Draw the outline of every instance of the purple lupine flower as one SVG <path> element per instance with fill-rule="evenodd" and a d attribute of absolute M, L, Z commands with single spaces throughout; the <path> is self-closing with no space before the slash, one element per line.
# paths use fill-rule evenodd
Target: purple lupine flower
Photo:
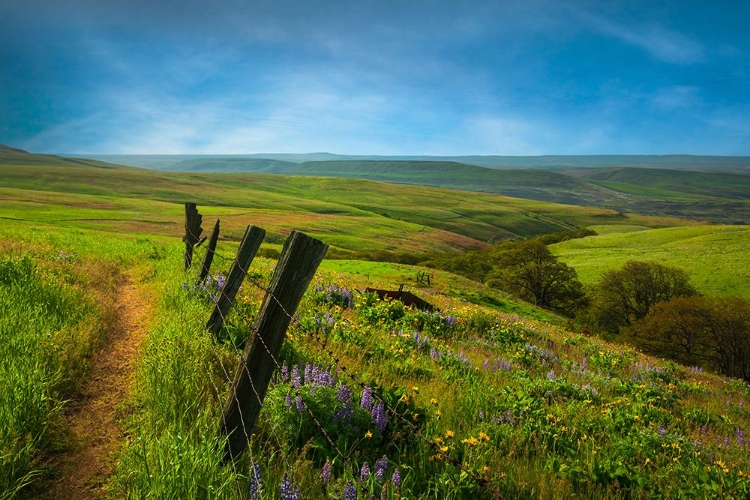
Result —
<path fill-rule="evenodd" d="M 335 385 L 335 381 L 333 377 L 330 372 L 330 368 L 326 369 L 319 369 L 317 373 L 316 380 L 317 385 L 328 387 L 332 387 Z"/>
<path fill-rule="evenodd" d="M 465 354 L 463 350 L 462 350 L 457 357 L 461 362 L 467 365 L 471 365 L 471 362 L 467 355 Z"/>
<path fill-rule="evenodd" d="M 356 500 L 357 496 L 357 492 L 353 482 L 349 481 L 345 486 L 343 496 L 344 500 Z"/>
<path fill-rule="evenodd" d="M 452 327 L 455 325 L 456 321 L 456 317 L 451 315 L 444 318 L 444 322 L 449 326 Z"/>
<path fill-rule="evenodd" d="M 321 471 L 322 480 L 324 484 L 328 484 L 330 481 L 332 473 L 332 466 L 330 461 L 326 460 L 326 461 Z"/>
<path fill-rule="evenodd" d="M 362 393 L 361 402 L 361 407 L 368 410 L 372 409 L 372 390 L 369 386 L 365 386 Z"/>
<path fill-rule="evenodd" d="M 303 384 L 307 383 L 309 384 L 312 379 L 312 372 L 313 366 L 309 363 L 308 362 L 305 366 L 304 371 L 304 377 Z"/>
<path fill-rule="evenodd" d="M 339 384 L 337 393 L 336 400 L 340 402 L 345 403 L 351 400 L 351 389 L 343 384 Z"/>
<path fill-rule="evenodd" d="M 351 400 L 347 400 L 341 408 L 335 413 L 334 417 L 334 421 L 342 420 L 346 423 L 349 424 L 353 415 Z"/>
<path fill-rule="evenodd" d="M 430 350 L 430 356 L 434 361 L 438 361 L 442 356 L 442 352 L 432 347 Z"/>
<path fill-rule="evenodd" d="M 285 474 L 282 480 L 280 487 L 281 496 L 281 500 L 299 500 L 300 492 L 299 487 L 292 484 L 288 476 Z"/>
<path fill-rule="evenodd" d="M 360 472 L 360 481 L 365 482 L 367 481 L 370 475 L 370 471 L 369 466 L 366 461 L 362 466 Z"/>
<path fill-rule="evenodd" d="M 388 416 L 385 410 L 384 403 L 378 402 L 372 407 L 371 414 L 374 424 L 375 422 L 376 427 L 381 434 L 384 433 L 388 423 Z"/>
<path fill-rule="evenodd" d="M 488 371 L 490 367 L 490 363 L 489 359 L 486 359 L 483 363 L 483 370 Z"/>
<path fill-rule="evenodd" d="M 280 372 L 281 374 L 281 378 L 282 382 L 288 382 L 289 380 L 289 369 L 286 362 L 285 361 L 281 368 Z"/>
<path fill-rule="evenodd" d="M 287 407 L 291 409 L 293 407 L 293 403 L 291 393 L 288 393 L 285 399 L 285 403 Z"/>
<path fill-rule="evenodd" d="M 380 460 L 377 461 L 374 466 L 377 482 L 384 482 L 386 471 L 387 473 L 388 463 L 387 456 L 383 455 Z"/>
<path fill-rule="evenodd" d="M 292 384 L 294 389 L 299 389 L 300 386 L 301 388 L 302 382 L 302 378 L 301 378 L 298 366 L 295 365 L 292 370 Z"/>
<path fill-rule="evenodd" d="M 302 396 L 298 393 L 296 396 L 295 400 L 296 408 L 299 413 L 303 412 L 305 408 Z"/>
<path fill-rule="evenodd" d="M 666 433 L 666 429 L 664 424 L 662 422 L 659 427 L 657 432 L 662 438 L 664 437 Z"/>
<path fill-rule="evenodd" d="M 739 428 L 736 428 L 735 433 L 737 439 L 737 443 L 739 447 L 744 447 L 745 443 L 745 434 L 743 430 Z"/>
<path fill-rule="evenodd" d="M 261 494 L 262 483 L 261 478 L 261 469 L 259 464 L 254 464 L 252 468 L 251 467 L 250 478 L 249 491 L 250 499 L 255 500 L 259 499 Z"/>
<path fill-rule="evenodd" d="M 393 473 L 391 479 L 391 480 L 396 488 L 397 489 L 399 489 L 401 484 L 401 480 L 400 471 L 397 467 Z"/>
<path fill-rule="evenodd" d="M 548 380 L 555 380 L 555 374 L 553 369 L 552 369 L 548 372 L 547 376 Z"/>

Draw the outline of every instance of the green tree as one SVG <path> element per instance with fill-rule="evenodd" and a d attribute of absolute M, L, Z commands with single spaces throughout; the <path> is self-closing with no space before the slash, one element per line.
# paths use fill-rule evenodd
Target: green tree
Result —
<path fill-rule="evenodd" d="M 643 349 L 653 354 L 670 358 L 685 364 L 698 365 L 717 371 L 721 374 L 750 380 L 750 301 L 738 298 L 695 297 L 678 298 L 657 304 L 642 320 L 636 322 L 628 331 L 635 343 Z"/>
<path fill-rule="evenodd" d="M 583 287 L 578 280 L 576 271 L 571 267 L 559 261 L 540 240 L 531 240 L 510 251 L 500 254 L 497 270 L 490 284 L 504 289 L 538 306 L 558 311 L 573 316 L 576 310 L 584 304 L 586 299 Z"/>
<path fill-rule="evenodd" d="M 688 275 L 683 270 L 651 262 L 629 261 L 621 269 L 605 272 L 597 287 L 597 295 L 594 307 L 594 314 L 600 327 L 614 333 L 624 326 L 631 326 L 634 321 L 644 318 L 653 306 L 661 302 L 667 302 L 677 297 L 688 297 L 697 295 L 697 291 L 689 281 Z"/>

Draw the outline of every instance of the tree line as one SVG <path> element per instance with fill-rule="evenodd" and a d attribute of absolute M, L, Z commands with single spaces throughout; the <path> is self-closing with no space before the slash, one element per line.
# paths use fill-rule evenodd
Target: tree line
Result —
<path fill-rule="evenodd" d="M 576 230 L 547 235 L 529 240 L 499 243 L 488 250 L 468 252 L 458 256 L 445 256 L 427 260 L 423 265 L 443 269 L 506 291 L 528 302 L 570 317 L 585 331 L 592 331 L 614 340 L 628 342 L 648 353 L 673 360 L 683 364 L 697 366 L 750 381 L 750 301 L 735 297 L 702 297 L 684 270 L 653 262 L 629 261 L 621 268 L 605 272 L 597 284 L 587 290 L 580 282 L 574 269 L 561 261 L 548 249 L 547 245 L 572 238 L 592 235 L 589 230 Z"/>

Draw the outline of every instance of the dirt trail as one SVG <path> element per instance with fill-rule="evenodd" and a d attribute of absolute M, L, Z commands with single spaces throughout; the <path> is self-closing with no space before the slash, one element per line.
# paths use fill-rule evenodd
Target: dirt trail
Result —
<path fill-rule="evenodd" d="M 58 457 L 57 466 L 60 472 L 59 480 L 51 488 L 51 498 L 56 499 L 85 499 L 106 497 L 105 484 L 113 469 L 114 455 L 121 443 L 120 430 L 116 421 L 116 406 L 127 398 L 132 385 L 134 364 L 142 342 L 147 332 L 146 321 L 150 314 L 150 305 L 147 299 L 131 279 L 127 278 L 119 288 L 117 302 L 117 323 L 104 345 L 95 353 L 91 369 L 91 379 L 84 384 L 78 397 L 67 405 L 66 419 L 72 435 L 71 451 Z"/>

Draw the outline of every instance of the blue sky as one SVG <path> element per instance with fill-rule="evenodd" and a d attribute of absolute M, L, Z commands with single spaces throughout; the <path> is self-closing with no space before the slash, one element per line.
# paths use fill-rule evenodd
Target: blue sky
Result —
<path fill-rule="evenodd" d="M 5 0 L 0 3 L 0 143 L 40 152 L 79 153 L 180 153 L 331 152 L 344 154 L 525 155 L 548 154 L 693 154 L 750 155 L 750 2 L 668 1 L 428 1 L 166 0 Z"/>

